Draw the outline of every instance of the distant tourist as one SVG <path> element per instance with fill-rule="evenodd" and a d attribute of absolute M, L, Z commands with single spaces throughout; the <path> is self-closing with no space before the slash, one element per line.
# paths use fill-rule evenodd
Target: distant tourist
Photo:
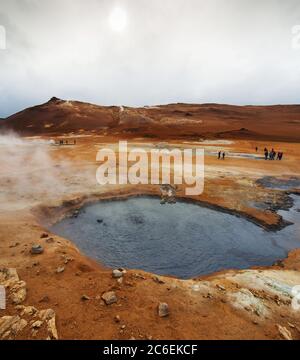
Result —
<path fill-rule="evenodd" d="M 258 151 L 258 149 L 257 145 L 255 149 L 256 151 L 257 153 Z"/>
<path fill-rule="evenodd" d="M 221 151 L 219 151 L 218 155 L 218 159 L 221 159 Z"/>
<path fill-rule="evenodd" d="M 269 156 L 269 153 L 267 149 L 265 149 L 265 160 L 268 160 Z"/>
<path fill-rule="evenodd" d="M 277 160 L 282 160 L 283 156 L 283 152 L 278 152 L 277 156 Z"/>
<path fill-rule="evenodd" d="M 223 160 L 225 160 L 225 152 L 223 152 L 222 157 Z"/>
<path fill-rule="evenodd" d="M 275 153 L 274 149 L 273 147 L 269 154 L 269 160 L 275 160 L 276 152 Z"/>

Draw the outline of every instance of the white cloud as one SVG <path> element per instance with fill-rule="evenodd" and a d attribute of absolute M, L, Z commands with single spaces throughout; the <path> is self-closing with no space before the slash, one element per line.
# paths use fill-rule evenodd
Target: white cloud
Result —
<path fill-rule="evenodd" d="M 116 104 L 139 105 L 183 101 L 190 102 L 270 103 L 299 103 L 300 77 L 300 52 L 292 48 L 292 27 L 300 23 L 300 4 L 298 0 L 255 0 L 163 0 L 124 0 L 120 1 L 102 0 L 9 0 L 0 0 L 0 25 L 5 26 L 7 33 L 7 50 L 0 52 L 0 116 L 6 116 L 24 107 L 45 101 L 52 96 L 77 99 L 102 104 Z M 109 21 L 112 12 L 117 6 L 126 13 L 126 24 L 121 31 L 112 31 Z"/>

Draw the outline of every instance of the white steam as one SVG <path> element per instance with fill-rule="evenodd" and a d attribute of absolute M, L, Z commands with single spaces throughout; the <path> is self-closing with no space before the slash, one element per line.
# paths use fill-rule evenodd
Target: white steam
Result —
<path fill-rule="evenodd" d="M 87 170 L 78 172 L 73 164 L 69 161 L 58 156 L 56 147 L 52 146 L 50 141 L 37 139 L 23 139 L 12 133 L 0 135 L 0 203 L 1 210 L 16 209 L 42 202 L 55 200 L 64 195 L 70 193 L 79 192 L 83 184 L 87 184 L 87 180 L 93 178 L 93 172 Z"/>

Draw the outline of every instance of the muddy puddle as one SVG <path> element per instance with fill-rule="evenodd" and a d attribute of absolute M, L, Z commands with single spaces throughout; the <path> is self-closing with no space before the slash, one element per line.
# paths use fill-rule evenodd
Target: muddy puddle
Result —
<path fill-rule="evenodd" d="M 232 268 L 241 269 L 257 266 L 266 266 L 271 265 L 279 259 L 285 258 L 288 252 L 295 248 L 300 248 L 300 196 L 293 196 L 294 206 L 288 211 L 279 211 L 285 219 L 295 224 L 276 232 L 269 232 L 243 218 L 190 203 L 178 202 L 174 205 L 161 205 L 159 199 L 148 197 L 139 197 L 115 201 L 103 201 L 83 207 L 75 217 L 68 217 L 51 227 L 51 231 L 71 240 L 87 255 L 112 268 L 123 267 L 133 269 L 139 269 L 162 275 L 172 275 L 184 279 Z"/>

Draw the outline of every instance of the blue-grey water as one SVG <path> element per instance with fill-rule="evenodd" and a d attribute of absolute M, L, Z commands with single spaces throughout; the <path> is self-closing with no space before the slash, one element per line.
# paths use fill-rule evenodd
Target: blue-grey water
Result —
<path fill-rule="evenodd" d="M 293 208 L 288 211 L 280 211 L 284 218 L 296 224 L 277 232 L 269 232 L 243 218 L 203 207 L 195 204 L 180 202 L 174 205 L 161 205 L 159 198 L 140 197 L 119 201 L 103 201 L 83 207 L 77 217 L 66 218 L 53 226 L 51 230 L 55 233 L 71 240 L 87 255 L 112 268 L 123 267 L 133 269 L 139 269 L 162 275 L 171 275 L 181 278 L 189 278 L 225 269 L 233 268 L 240 269 L 256 266 L 265 266 L 273 264 L 276 260 L 284 258 L 291 249 L 300 247 L 300 197 L 294 196 L 295 204 Z"/>

